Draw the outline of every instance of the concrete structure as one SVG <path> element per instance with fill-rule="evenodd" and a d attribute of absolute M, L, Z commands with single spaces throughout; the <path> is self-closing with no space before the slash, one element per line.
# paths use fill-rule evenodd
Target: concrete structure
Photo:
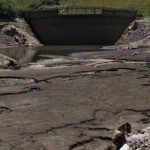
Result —
<path fill-rule="evenodd" d="M 57 44 L 114 44 L 119 38 L 130 22 L 134 20 L 136 16 L 136 11 L 124 10 L 107 9 L 89 8 L 90 9 L 84 8 L 65 8 L 63 9 L 56 9 L 48 11 L 36 11 L 26 12 L 24 15 L 25 19 L 27 20 L 36 36 L 42 43 L 46 45 Z"/>

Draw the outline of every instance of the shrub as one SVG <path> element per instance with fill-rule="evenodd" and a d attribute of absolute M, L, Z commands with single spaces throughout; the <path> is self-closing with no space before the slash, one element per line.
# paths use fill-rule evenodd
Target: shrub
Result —
<path fill-rule="evenodd" d="M 42 4 L 51 5 L 59 5 L 60 4 L 60 0 L 42 0 Z"/>
<path fill-rule="evenodd" d="M 18 15 L 18 14 L 20 10 L 18 6 L 16 5 L 15 5 L 14 1 L 10 0 L 0 0 L 0 14 L 3 16 L 14 16 Z"/>

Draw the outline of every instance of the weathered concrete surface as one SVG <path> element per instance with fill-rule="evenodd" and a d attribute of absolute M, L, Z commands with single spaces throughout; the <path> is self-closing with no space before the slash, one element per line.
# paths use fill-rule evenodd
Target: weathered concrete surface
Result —
<path fill-rule="evenodd" d="M 63 57 L 58 56 L 42 61 L 22 67 L 22 69 L 13 71 L 10 70 L 0 71 L 0 146 L 1 150 L 69 150 L 104 150 L 111 142 L 111 137 L 113 130 L 123 123 L 130 122 L 135 130 L 145 126 L 149 126 L 150 104 L 150 72 L 149 67 L 150 49 L 145 49 L 135 54 L 135 52 L 127 52 L 121 53 L 117 52 L 104 52 L 78 53 Z M 131 60 L 126 61 L 126 57 Z M 108 60 L 105 58 L 111 58 Z"/>

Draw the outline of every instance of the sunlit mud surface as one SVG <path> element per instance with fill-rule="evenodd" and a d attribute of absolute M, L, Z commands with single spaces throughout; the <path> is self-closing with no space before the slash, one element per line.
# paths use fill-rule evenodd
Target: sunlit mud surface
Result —
<path fill-rule="evenodd" d="M 130 122 L 133 128 L 133 132 L 150 125 L 150 60 L 150 49 L 145 49 L 117 52 L 112 49 L 110 50 L 67 53 L 66 55 L 46 54 L 39 54 L 38 59 L 29 59 L 27 64 L 25 60 L 20 63 L 20 69 L 16 70 L 1 70 L 0 75 L 0 149 L 5 150 L 75 150 L 104 150 L 111 142 L 112 131 L 125 122 Z M 18 62 L 21 62 L 19 57 Z"/>

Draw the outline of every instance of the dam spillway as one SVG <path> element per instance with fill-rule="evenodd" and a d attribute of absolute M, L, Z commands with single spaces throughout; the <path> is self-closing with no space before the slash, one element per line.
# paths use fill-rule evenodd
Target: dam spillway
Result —
<path fill-rule="evenodd" d="M 40 10 L 32 11 L 24 13 L 24 18 L 26 19 L 37 38 L 39 39 L 42 44 L 47 45 L 63 45 L 96 44 L 113 44 L 118 40 L 125 29 L 126 29 L 130 22 L 132 22 L 136 17 L 136 11 L 130 10 L 113 9 L 91 8 L 76 7 L 76 8 L 60 8 L 49 10 Z"/>

